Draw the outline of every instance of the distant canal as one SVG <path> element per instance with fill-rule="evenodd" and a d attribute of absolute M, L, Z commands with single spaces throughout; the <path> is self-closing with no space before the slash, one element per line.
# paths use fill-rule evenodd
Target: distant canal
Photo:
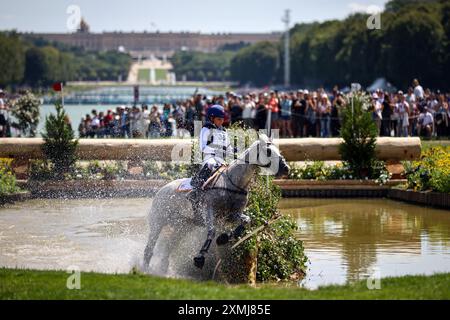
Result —
<path fill-rule="evenodd" d="M 81 120 L 86 114 L 90 114 L 93 109 L 97 110 L 99 112 L 103 111 L 106 115 L 106 111 L 110 109 L 114 111 L 118 105 L 100 105 L 102 104 L 94 105 L 95 104 L 87 105 L 79 105 L 67 104 L 65 106 L 65 110 L 68 115 L 72 125 L 74 131 L 76 136 L 78 137 L 78 128 L 81 122 Z M 56 113 L 54 105 L 46 104 L 41 106 L 40 113 L 40 119 L 38 127 L 38 135 L 40 136 L 45 126 L 45 120 L 48 115 L 52 113 Z"/>
<path fill-rule="evenodd" d="M 132 106 L 134 99 L 133 86 L 124 86 L 116 87 L 112 86 L 72 93 L 65 98 L 65 109 L 72 123 L 73 129 L 78 137 L 78 128 L 82 117 L 90 113 L 94 109 L 100 112 L 105 112 L 110 109 L 115 111 L 117 107 L 123 105 L 128 106 Z M 152 105 L 157 105 L 161 110 L 164 103 L 172 103 L 192 98 L 193 94 L 197 92 L 203 95 L 210 96 L 224 94 L 224 92 L 210 89 L 193 87 L 158 87 L 142 86 L 139 90 L 139 107 L 142 104 L 148 104 L 150 110 Z M 45 118 L 51 113 L 55 113 L 54 104 L 48 99 L 44 99 L 45 103 L 41 106 L 40 121 L 38 127 L 39 136 L 45 126 Z"/>

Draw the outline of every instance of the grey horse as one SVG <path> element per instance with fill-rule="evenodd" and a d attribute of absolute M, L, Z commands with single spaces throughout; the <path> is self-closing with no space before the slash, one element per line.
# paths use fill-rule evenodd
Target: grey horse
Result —
<path fill-rule="evenodd" d="M 250 184 L 257 171 L 257 167 L 272 168 L 273 174 L 279 177 L 289 173 L 289 167 L 279 150 L 265 135 L 261 135 L 259 139 L 248 148 L 239 158 L 235 160 L 222 172 L 213 185 L 208 186 L 203 192 L 202 200 L 197 210 L 192 210 L 192 205 L 185 193 L 177 192 L 177 188 L 183 180 L 176 180 L 166 185 L 158 191 L 154 198 L 148 218 L 149 226 L 149 237 L 144 253 L 144 268 L 148 270 L 154 251 L 156 243 L 162 241 L 165 248 L 160 259 L 160 267 L 157 273 L 161 275 L 167 275 L 170 255 L 179 244 L 183 244 L 183 239 L 192 229 L 197 228 L 206 239 L 203 245 L 197 244 L 200 249 L 194 259 L 195 270 L 202 269 L 205 263 L 205 256 L 208 252 L 218 230 L 225 231 L 227 227 L 236 227 L 235 234 L 241 232 L 245 224 L 249 223 L 249 219 L 243 212 L 247 204 Z M 218 245 L 226 244 L 228 236 L 224 232 L 216 241 Z M 186 255 L 187 251 L 183 251 L 180 255 Z"/>

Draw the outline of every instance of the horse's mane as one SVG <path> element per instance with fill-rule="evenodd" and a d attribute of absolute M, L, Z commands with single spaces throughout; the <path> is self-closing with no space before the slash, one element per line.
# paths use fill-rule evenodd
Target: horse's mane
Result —
<path fill-rule="evenodd" d="M 231 162 L 228 167 L 227 171 L 235 167 L 235 166 L 247 163 L 246 159 L 245 159 L 248 154 L 253 148 L 261 143 L 261 142 L 262 141 L 258 140 L 251 145 L 238 157 Z"/>

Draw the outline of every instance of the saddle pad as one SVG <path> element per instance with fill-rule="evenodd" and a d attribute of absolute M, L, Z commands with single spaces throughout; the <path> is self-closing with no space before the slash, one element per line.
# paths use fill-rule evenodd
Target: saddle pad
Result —
<path fill-rule="evenodd" d="M 191 185 L 191 178 L 186 178 L 188 179 L 183 179 L 180 184 L 176 190 L 176 192 L 181 192 L 181 193 L 185 192 L 189 192 L 192 191 L 193 187 Z"/>

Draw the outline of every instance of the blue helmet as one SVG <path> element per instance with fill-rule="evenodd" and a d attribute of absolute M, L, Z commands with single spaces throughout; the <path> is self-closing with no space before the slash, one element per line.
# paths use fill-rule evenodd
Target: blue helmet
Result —
<path fill-rule="evenodd" d="M 207 111 L 207 117 L 208 119 L 212 117 L 223 118 L 225 117 L 225 113 L 224 108 L 220 105 L 214 105 L 210 107 L 209 107 Z"/>

